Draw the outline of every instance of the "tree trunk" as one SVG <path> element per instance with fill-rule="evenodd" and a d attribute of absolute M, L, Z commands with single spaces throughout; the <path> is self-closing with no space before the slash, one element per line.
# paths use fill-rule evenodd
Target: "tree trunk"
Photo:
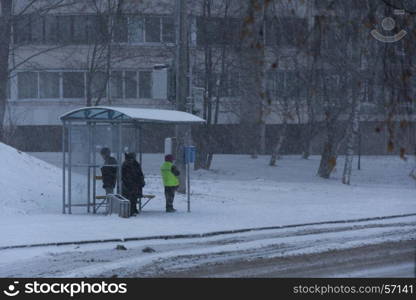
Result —
<path fill-rule="evenodd" d="M 311 139 L 307 137 L 305 137 L 302 144 L 303 147 L 302 156 L 303 159 L 309 159 L 310 155 L 311 143 Z"/>
<path fill-rule="evenodd" d="M 12 0 L 1 0 L 0 3 L 1 7 L 0 24 L 0 87 L 0 141 L 3 140 L 4 126 L 6 110 L 7 98 L 7 90 L 9 78 L 9 59 L 11 36 L 11 30 L 12 8 Z"/>
<path fill-rule="evenodd" d="M 267 154 L 266 153 L 266 123 L 262 121 L 260 125 L 260 141 L 259 150 L 261 155 Z"/>
<path fill-rule="evenodd" d="M 279 137 L 279 138 L 274 148 L 273 149 L 269 165 L 272 166 L 276 166 L 276 162 L 280 154 L 281 149 L 286 138 L 286 129 L 284 129 L 284 130 Z"/>
<path fill-rule="evenodd" d="M 359 117 L 360 105 L 359 100 L 354 100 L 354 104 L 352 113 L 351 120 L 350 128 L 347 142 L 347 146 L 345 158 L 345 162 L 342 181 L 344 185 L 345 184 L 349 185 L 351 177 L 353 160 L 355 142 L 358 134 L 359 128 Z"/>
<path fill-rule="evenodd" d="M 198 146 L 197 144 L 198 149 L 195 161 L 194 168 L 195 170 L 202 169 L 207 169 L 209 168 L 207 164 L 207 158 L 209 154 L 210 135 L 210 131 L 209 129 L 205 124 L 198 132 L 199 137 L 204 137 L 202 140 L 198 139 L 199 141 Z"/>
<path fill-rule="evenodd" d="M 264 33 L 264 11 L 269 2 L 264 0 L 249 0 L 247 4 L 247 10 L 242 27 L 242 38 L 239 56 L 239 65 L 241 77 L 240 123 L 243 130 L 243 134 L 246 142 L 244 150 L 250 154 L 252 158 L 256 158 L 261 151 L 261 131 L 264 115 L 264 103 L 266 100 L 265 83 L 264 85 L 265 76 L 264 72 L 265 56 Z"/>
<path fill-rule="evenodd" d="M 321 158 L 318 174 L 321 177 L 327 179 L 329 178 L 336 165 L 337 161 L 336 147 L 333 140 L 327 140 L 324 146 L 324 149 Z"/>

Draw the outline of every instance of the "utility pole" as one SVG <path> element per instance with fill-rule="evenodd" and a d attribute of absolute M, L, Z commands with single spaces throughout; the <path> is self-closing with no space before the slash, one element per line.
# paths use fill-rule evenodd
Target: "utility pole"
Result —
<path fill-rule="evenodd" d="M 187 7 L 186 0 L 176 0 L 176 57 L 175 61 L 176 73 L 176 106 L 176 110 L 183 111 L 187 111 L 187 100 L 189 83 L 188 72 L 189 72 L 188 63 L 189 48 L 188 41 L 188 28 Z M 175 130 L 177 140 L 176 159 L 176 165 L 180 172 L 180 186 L 177 192 L 186 193 L 186 168 L 184 156 L 184 146 L 190 145 L 191 137 L 191 132 L 188 125 L 177 125 Z"/>
<path fill-rule="evenodd" d="M 186 105 L 187 89 L 188 85 L 187 80 L 188 70 L 187 66 L 188 58 L 188 36 L 187 15 L 186 0 L 176 0 L 176 58 L 175 62 L 176 70 L 176 109 L 182 111 L 186 111 Z"/>

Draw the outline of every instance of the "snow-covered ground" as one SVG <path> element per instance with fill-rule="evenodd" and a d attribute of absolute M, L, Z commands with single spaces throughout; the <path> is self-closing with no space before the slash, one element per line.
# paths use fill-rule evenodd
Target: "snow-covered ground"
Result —
<path fill-rule="evenodd" d="M 1 160 L 0 175 L 0 215 L 2 219 L 6 218 L 9 220 L 17 216 L 22 217 L 26 215 L 30 215 L 42 213 L 57 213 L 59 208 L 59 204 L 56 200 L 60 192 L 62 179 L 62 170 L 30 155 L 26 154 L 4 144 L 0 143 L 0 156 Z"/>
<path fill-rule="evenodd" d="M 143 166 L 146 177 L 145 193 L 157 195 L 138 217 L 123 219 L 116 216 L 88 215 L 83 210 L 71 215 L 61 215 L 61 175 L 59 154 L 33 154 L 57 165 L 53 166 L 0 144 L 0 155 L 4 161 L 0 173 L 0 187 L 2 191 L 0 217 L 0 246 L 52 242 L 147 236 L 161 234 L 200 233 L 219 230 L 281 225 L 401 214 L 416 213 L 416 183 L 408 175 L 414 164 L 413 160 L 405 161 L 396 156 L 376 157 L 362 157 L 362 171 L 354 170 L 351 187 L 340 183 L 343 161 L 339 159 L 339 166 L 331 180 L 320 179 L 316 174 L 319 157 L 303 160 L 298 156 L 286 156 L 278 162 L 279 167 L 268 167 L 268 156 L 254 160 L 244 155 L 215 155 L 211 171 L 192 171 L 192 213 L 186 213 L 186 197 L 181 195 L 174 201 L 178 212 L 174 214 L 164 214 L 164 199 L 162 185 L 158 170 L 163 158 L 162 154 L 144 154 Z"/>

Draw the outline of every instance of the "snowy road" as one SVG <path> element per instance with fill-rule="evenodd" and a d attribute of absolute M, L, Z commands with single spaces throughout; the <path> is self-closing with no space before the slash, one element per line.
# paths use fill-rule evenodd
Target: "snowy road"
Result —
<path fill-rule="evenodd" d="M 155 240 L 123 243 L 127 250 L 115 250 L 116 244 L 104 244 L 9 250 L 2 251 L 0 263 L 0 276 L 5 277 L 33 276 L 46 277 L 110 277 L 114 276 L 123 277 L 190 277 L 195 276 L 222 277 L 270 277 L 301 276 L 346 277 L 387 276 L 410 277 L 414 276 L 414 264 L 416 245 L 416 221 L 410 217 L 380 221 L 362 222 L 340 225 L 320 225 L 286 229 L 260 231 L 204 238 L 169 240 Z M 145 247 L 151 247 L 155 252 L 142 252 Z"/>
<path fill-rule="evenodd" d="M 242 257 L 226 262 L 209 263 L 196 266 L 187 270 L 170 270 L 155 272 L 153 276 L 168 277 L 285 277 L 404 277 L 414 277 L 415 267 L 415 241 L 400 241 L 398 242 L 389 242 L 341 250 L 332 250 L 321 253 L 305 254 L 285 257 L 269 258 L 268 257 L 251 259 L 250 257 Z M 188 257 L 181 260 L 195 259 L 195 257 Z M 260 249 L 256 256 L 260 254 L 263 249 Z M 137 276 L 142 274 L 138 271 Z"/>

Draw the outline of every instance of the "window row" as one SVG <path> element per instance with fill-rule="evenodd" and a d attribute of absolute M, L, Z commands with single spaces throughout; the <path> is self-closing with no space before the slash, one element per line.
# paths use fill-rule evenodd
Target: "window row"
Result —
<path fill-rule="evenodd" d="M 128 15 L 116 16 L 112 26 L 109 26 L 109 17 L 105 15 L 49 15 L 41 16 L 34 14 L 28 14 L 20 17 L 14 22 L 14 42 L 18 44 L 90 44 L 104 42 L 109 40 L 112 35 L 113 42 L 124 43 L 171 43 L 175 42 L 175 27 L 173 17 L 165 16 L 148 16 Z"/>
<path fill-rule="evenodd" d="M 144 43 L 175 43 L 175 22 L 172 16 L 115 15 L 111 23 L 108 15 L 51 15 L 25 14 L 15 20 L 13 29 L 14 43 L 19 44 L 85 44 L 102 43 L 111 40 L 117 43 L 139 44 Z M 198 46 L 227 44 L 232 45 L 238 45 L 241 41 L 242 20 L 237 18 L 196 17 L 196 42 Z M 291 17 L 284 18 L 274 18 L 268 21 L 265 29 L 266 33 L 266 45 L 271 46 L 275 45 L 286 46 L 295 46 L 302 42 L 307 32 L 307 19 Z"/>
<path fill-rule="evenodd" d="M 228 19 L 217 17 L 198 17 L 196 21 L 196 31 L 197 33 L 196 42 L 198 46 L 211 45 L 238 45 L 241 40 L 241 20 L 236 18 L 226 18 Z"/>
<path fill-rule="evenodd" d="M 19 72 L 17 75 L 17 99 L 37 99 L 35 98 L 47 99 L 68 98 L 69 99 L 90 97 L 95 98 L 105 98 L 109 95 L 115 99 L 125 99 L 152 98 L 152 71 L 113 71 L 109 79 L 106 73 L 102 72 L 89 73 L 81 71 L 59 72 L 33 72 L 29 71 L 27 72 Z"/>
<path fill-rule="evenodd" d="M 226 18 L 212 17 L 208 18 L 204 17 L 198 17 L 196 21 L 197 37 L 197 46 L 212 45 L 220 45 L 222 44 L 238 46 L 243 38 L 242 29 L 243 20 L 236 18 Z M 308 26 L 306 18 L 292 17 L 280 17 L 267 20 L 265 28 L 265 41 L 267 46 L 297 46 L 304 42 L 308 31 Z"/>
<path fill-rule="evenodd" d="M 114 32 L 114 42 L 123 43 L 129 43 L 133 44 L 138 43 L 175 43 L 175 25 L 173 17 L 166 17 L 146 16 L 146 17 L 134 15 L 124 15 L 122 16 L 118 16 L 115 21 Z"/>

